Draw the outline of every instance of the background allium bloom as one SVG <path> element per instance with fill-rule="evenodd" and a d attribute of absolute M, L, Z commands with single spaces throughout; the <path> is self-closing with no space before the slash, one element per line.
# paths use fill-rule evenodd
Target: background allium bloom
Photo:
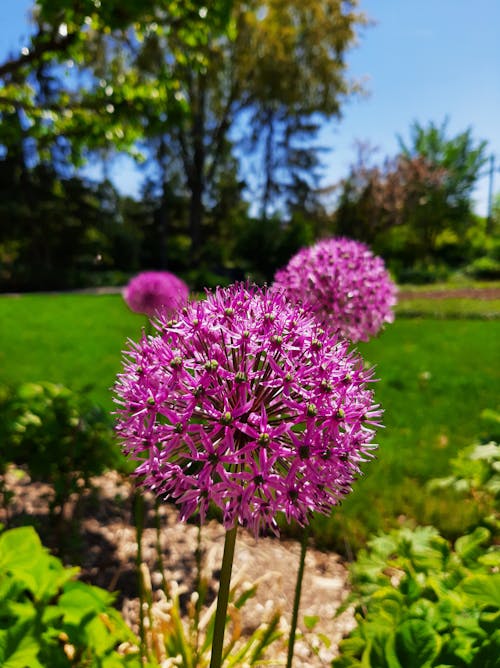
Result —
<path fill-rule="evenodd" d="M 130 280 L 123 293 L 123 297 L 131 310 L 151 316 L 155 315 L 159 308 L 164 308 L 168 311 L 172 311 L 186 303 L 189 295 L 189 288 L 182 280 L 173 274 L 165 271 L 147 271 L 139 274 Z"/>
<path fill-rule="evenodd" d="M 396 287 L 389 275 L 381 258 L 373 255 L 370 249 L 363 243 L 343 238 L 321 240 L 309 248 L 302 248 L 290 261 L 287 266 L 276 273 L 274 286 L 286 291 L 288 298 L 309 306 L 324 326 L 339 332 L 352 341 L 366 341 L 380 331 L 384 324 L 394 321 L 393 307 L 396 302 Z"/>
<path fill-rule="evenodd" d="M 130 342 L 123 372 L 117 380 L 118 430 L 126 454 L 141 461 L 136 471 L 145 486 L 180 506 L 182 520 L 199 511 L 202 523 L 210 502 L 221 508 L 226 529 L 238 522 L 258 532 L 263 526 L 276 530 L 275 514 L 280 511 L 304 525 L 311 511 L 328 512 L 350 489 L 352 481 L 360 472 L 359 463 L 371 457 L 373 430 L 382 412 L 373 402 L 373 392 L 368 387 L 372 372 L 363 370 L 362 360 L 348 349 L 348 342 L 323 332 L 315 318 L 289 302 L 283 294 L 246 285 L 236 285 L 207 294 L 206 300 L 189 303 L 171 323 L 162 315 L 156 322 L 158 335 L 145 337 L 138 343 Z"/>

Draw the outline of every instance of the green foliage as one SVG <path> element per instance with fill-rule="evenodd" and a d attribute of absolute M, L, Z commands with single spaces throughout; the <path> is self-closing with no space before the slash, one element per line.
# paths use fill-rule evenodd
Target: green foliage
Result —
<path fill-rule="evenodd" d="M 279 217 L 246 221 L 245 225 L 236 231 L 235 250 L 236 257 L 240 258 L 240 264 L 254 280 L 272 282 L 275 272 L 280 268 L 287 264 L 288 260 L 302 247 L 309 245 L 313 242 L 313 234 L 310 223 L 300 216 L 294 216 L 288 223 L 284 223 Z"/>
<path fill-rule="evenodd" d="M 474 260 L 465 268 L 466 274 L 476 279 L 491 280 L 500 280 L 500 261 L 494 258 L 488 256 L 484 256 Z"/>
<path fill-rule="evenodd" d="M 0 161 L 0 288 L 5 291 L 45 290 L 80 287 L 92 283 L 93 275 L 104 270 L 134 269 L 137 260 L 132 249 L 137 242 L 137 231 L 133 230 L 121 216 L 119 196 L 109 182 L 97 186 L 77 177 L 61 178 L 53 166 L 41 165 L 28 169 L 22 160 L 18 163 L 9 155 Z"/>
<path fill-rule="evenodd" d="M 14 392 L 7 416 L 8 420 L 6 447 L 10 461 L 18 465 L 26 466 L 32 478 L 46 482 L 53 486 L 54 496 L 51 502 L 51 510 L 59 509 L 61 513 L 66 502 L 73 493 L 81 493 L 90 483 L 90 478 L 117 464 L 118 452 L 108 416 L 87 398 L 60 385 L 46 382 L 21 384 Z"/>
<path fill-rule="evenodd" d="M 500 633 L 496 632 L 500 618 L 500 553 L 493 543 L 491 532 L 482 526 L 458 539 L 453 547 L 432 527 L 419 527 L 414 530 L 402 529 L 378 536 L 369 541 L 367 550 L 362 550 L 350 569 L 355 591 L 348 600 L 355 603 L 358 626 L 340 645 L 341 657 L 331 665 L 340 668 L 368 666 L 372 668 L 418 668 L 436 666 L 466 667 L 499 666 Z"/>
<path fill-rule="evenodd" d="M 459 451 L 457 457 L 451 460 L 451 475 L 446 477 L 431 480 L 428 484 L 429 491 L 433 492 L 439 490 L 451 488 L 460 494 L 468 494 L 473 496 L 476 503 L 480 503 L 482 508 L 489 507 L 495 507 L 500 510 L 500 445 L 493 441 L 481 444 L 475 444 Z M 485 414 L 486 418 L 496 415 L 497 427 L 500 420 L 500 414 L 488 410 Z"/>
<path fill-rule="evenodd" d="M 340 198 L 334 221 L 338 233 L 370 243 L 376 252 L 382 255 L 400 282 L 426 283 L 445 279 L 451 268 L 464 267 L 476 257 L 487 254 L 495 238 L 492 229 L 472 213 L 472 192 L 486 159 L 486 142 L 473 139 L 471 128 L 454 136 L 449 136 L 446 120 L 441 126 L 431 123 L 425 127 L 415 122 L 410 129 L 410 142 L 406 145 L 400 138 L 400 153 L 393 158 L 386 158 L 381 165 L 371 165 L 371 152 L 361 145 L 357 162 L 352 166 L 348 177 L 341 182 Z"/>
<path fill-rule="evenodd" d="M 340 645 L 341 656 L 331 664 L 338 668 L 369 666 L 373 668 L 398 668 L 451 666 L 461 668 L 468 666 L 498 668 L 500 664 L 500 553 L 498 542 L 500 527 L 499 482 L 500 446 L 492 442 L 482 445 L 473 445 L 461 451 L 451 463 L 452 476 L 429 482 L 428 489 L 433 492 L 452 486 L 458 492 L 479 503 L 483 516 L 482 524 L 457 539 L 453 546 L 441 536 L 434 527 L 403 528 L 379 535 L 370 540 L 366 549 L 360 551 L 350 569 L 353 591 L 341 608 L 354 603 L 358 626 Z"/>
<path fill-rule="evenodd" d="M 410 128 L 410 143 L 406 144 L 399 136 L 400 147 L 403 154 L 409 156 L 421 156 L 438 166 L 446 170 L 445 194 L 447 203 L 454 216 L 462 216 L 470 211 L 471 201 L 470 197 L 481 169 L 487 161 L 485 154 L 487 141 L 476 142 L 472 135 L 471 127 L 453 137 L 448 137 L 448 118 L 440 125 L 430 122 L 426 127 L 415 121 Z"/>
<path fill-rule="evenodd" d="M 137 640 L 113 606 L 113 596 L 104 590 L 75 580 L 79 568 L 67 568 L 44 548 L 32 527 L 22 527 L 3 532 L 0 536 L 0 664 L 6 668 L 118 668 L 124 666 L 139 668 L 140 663 L 133 649 L 137 644 Z M 119 646 L 129 649 L 129 654 L 118 650 Z"/>

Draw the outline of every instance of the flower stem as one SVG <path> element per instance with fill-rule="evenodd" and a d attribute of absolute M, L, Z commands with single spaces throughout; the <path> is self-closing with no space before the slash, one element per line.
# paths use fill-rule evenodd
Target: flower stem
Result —
<path fill-rule="evenodd" d="M 219 587 L 212 645 L 210 668 L 221 668 L 224 637 L 229 596 L 231 575 L 234 553 L 237 530 L 237 525 L 226 532 Z"/>
<path fill-rule="evenodd" d="M 294 599 L 290 631 L 288 643 L 288 652 L 286 668 L 291 668 L 293 659 L 295 639 L 297 626 L 299 608 L 301 595 L 301 591 L 305 565 L 305 559 L 309 534 L 309 528 L 307 527 L 303 529 L 301 537 L 301 547 Z"/>
<path fill-rule="evenodd" d="M 144 525 L 144 517 L 145 511 L 143 493 L 137 487 L 134 492 L 133 501 L 133 511 L 136 534 L 137 551 L 136 554 L 136 572 L 138 581 L 139 597 L 139 630 L 141 658 L 147 658 L 147 648 L 144 619 L 144 604 L 145 600 L 143 582 L 141 574 L 142 554 L 142 540 Z"/>

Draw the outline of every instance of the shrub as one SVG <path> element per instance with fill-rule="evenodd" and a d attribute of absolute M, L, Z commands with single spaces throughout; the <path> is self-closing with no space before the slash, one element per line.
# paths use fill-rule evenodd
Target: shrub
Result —
<path fill-rule="evenodd" d="M 77 394 L 62 386 L 47 382 L 21 384 L 14 392 L 9 406 L 6 450 L 12 463 L 26 467 L 33 479 L 49 483 L 53 486 L 54 496 L 51 502 L 51 513 L 58 508 L 61 513 L 71 494 L 81 491 L 90 485 L 90 477 L 100 474 L 107 468 L 118 464 L 119 456 L 108 416 L 101 408 L 91 403 L 87 397 Z"/>
<path fill-rule="evenodd" d="M 140 664 L 136 650 L 137 640 L 120 615 L 112 606 L 114 596 L 100 588 L 85 584 L 75 579 L 79 569 L 65 567 L 43 547 L 38 536 L 32 527 L 22 527 L 3 532 L 0 536 L 0 665 L 12 668 L 66 668 L 119 668 L 123 666 L 139 668 Z"/>
<path fill-rule="evenodd" d="M 475 260 L 468 265 L 465 270 L 466 274 L 476 279 L 493 280 L 500 280 L 500 261 L 492 257 L 484 256 Z"/>
<path fill-rule="evenodd" d="M 374 668 L 418 668 L 445 667 L 498 668 L 500 663 L 500 550 L 495 542 L 500 528 L 498 501 L 500 494 L 500 446 L 491 442 L 464 449 L 452 462 L 452 475 L 429 483 L 430 490 L 450 487 L 463 494 L 469 495 L 479 504 L 485 515 L 482 525 L 458 538 L 452 547 L 433 527 L 404 528 L 374 537 L 350 569 L 354 589 L 343 608 L 354 602 L 359 626 L 340 644 L 341 656 L 332 663 L 335 668 L 360 668 L 365 665 Z"/>
<path fill-rule="evenodd" d="M 500 553 L 492 547 L 490 531 L 483 526 L 459 538 L 452 549 L 433 527 L 418 527 L 414 530 L 405 528 L 373 538 L 350 569 L 356 588 L 356 614 L 360 625 L 340 645 L 341 656 L 332 663 L 335 668 L 360 668 L 365 665 L 374 668 L 428 668 L 432 666 L 498 668 L 500 652 Z"/>

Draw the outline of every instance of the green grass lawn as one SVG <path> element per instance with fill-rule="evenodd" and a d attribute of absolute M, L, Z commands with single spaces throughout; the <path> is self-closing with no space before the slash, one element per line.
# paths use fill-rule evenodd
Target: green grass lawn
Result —
<path fill-rule="evenodd" d="M 447 474 L 449 460 L 458 450 L 485 433 L 480 414 L 483 409 L 497 407 L 500 394 L 500 321 L 497 313 L 494 319 L 399 318 L 377 338 L 358 347 L 368 363 L 376 366 L 379 381 L 375 386 L 377 399 L 385 409 L 385 429 L 377 435 L 380 446 L 376 461 L 365 465 L 366 476 L 356 483 L 355 491 L 331 517 L 315 520 L 315 534 L 320 545 L 341 549 L 358 547 L 371 532 L 408 517 L 435 523 L 451 535 L 469 521 L 474 509 L 461 507 L 456 499 L 427 493 L 424 486 L 427 479 Z M 60 382 L 75 390 L 89 389 L 90 396 L 108 410 L 112 408 L 110 388 L 121 365 L 121 353 L 127 337 L 138 338 L 145 319 L 127 309 L 120 295 L 61 294 L 0 297 L 0 384 L 42 380 Z M 433 300 L 429 310 L 446 307 L 447 300 Z M 492 303 L 476 301 L 479 305 L 489 309 Z"/>
<path fill-rule="evenodd" d="M 120 295 L 88 295 L 62 294 L 58 295 L 27 295 L 20 297 L 0 297 L 0 383 L 8 384 L 20 382 L 45 380 L 59 382 L 75 390 L 88 388 L 90 396 L 103 407 L 111 409 L 112 405 L 110 390 L 121 364 L 121 352 L 128 337 L 138 338 L 145 321 L 144 317 L 130 312 Z"/>
<path fill-rule="evenodd" d="M 426 480 L 448 474 L 448 461 L 459 449 L 488 434 L 487 427 L 480 415 L 485 408 L 497 408 L 500 396 L 500 321 L 415 319 L 400 318 L 378 338 L 358 347 L 369 363 L 376 365 L 377 375 L 376 397 L 385 409 L 384 430 L 379 433 L 377 460 L 365 466 L 365 477 L 356 483 L 355 491 L 331 519 L 317 521 L 325 545 L 337 544 L 338 549 L 345 538 L 356 548 L 366 537 L 366 532 L 389 527 L 396 519 L 417 518 L 420 523 L 435 523 L 451 537 L 474 517 L 474 509 L 465 507 L 455 499 L 438 494 L 430 495 L 424 488 Z"/>

